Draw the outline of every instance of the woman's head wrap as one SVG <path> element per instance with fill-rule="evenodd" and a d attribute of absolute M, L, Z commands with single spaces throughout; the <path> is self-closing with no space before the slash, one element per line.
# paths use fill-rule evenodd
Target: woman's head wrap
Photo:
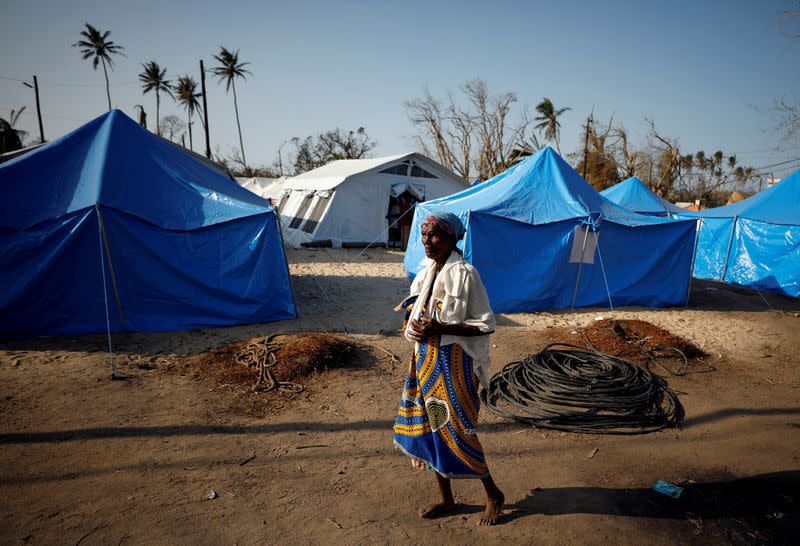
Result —
<path fill-rule="evenodd" d="M 460 239 L 464 236 L 465 230 L 464 226 L 460 218 L 456 215 L 450 212 L 433 212 L 426 216 L 423 223 L 438 228 L 447 233 L 455 237 L 456 241 Z"/>

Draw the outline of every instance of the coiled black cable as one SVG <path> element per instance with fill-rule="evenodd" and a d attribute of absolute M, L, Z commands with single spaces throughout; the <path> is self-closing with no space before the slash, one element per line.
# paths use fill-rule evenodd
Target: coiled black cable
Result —
<path fill-rule="evenodd" d="M 639 434 L 657 431 L 680 424 L 684 414 L 683 407 L 664 379 L 623 359 L 573 345 L 554 343 L 519 362 L 512 362 L 492 377 L 488 391 L 483 391 L 484 404 L 490 412 L 536 427 L 583 433 L 604 434 Z M 500 408 L 498 404 L 507 405 L 509 409 Z"/>

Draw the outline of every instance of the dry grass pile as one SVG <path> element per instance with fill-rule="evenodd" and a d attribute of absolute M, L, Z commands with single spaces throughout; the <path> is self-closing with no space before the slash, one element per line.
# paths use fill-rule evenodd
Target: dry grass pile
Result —
<path fill-rule="evenodd" d="M 278 380 L 289 381 L 304 377 L 315 371 L 346 367 L 353 362 L 355 355 L 355 344 L 331 334 L 323 333 L 308 333 L 294 336 L 288 341 L 282 344 L 275 353 L 276 363 L 272 370 Z"/>
<path fill-rule="evenodd" d="M 250 387 L 255 387 L 261 373 L 261 365 L 265 362 L 276 379 L 281 382 L 288 382 L 303 378 L 316 371 L 350 366 L 356 358 L 355 344 L 331 334 L 323 333 L 301 333 L 249 338 L 209 351 L 188 357 L 176 364 L 179 372 L 219 384 L 236 385 Z"/>
<path fill-rule="evenodd" d="M 691 342 L 649 322 L 634 319 L 624 320 L 603 319 L 577 331 L 579 343 L 607 354 L 620 357 L 641 364 L 648 364 L 657 358 L 675 358 L 680 356 L 675 349 L 681 353 L 689 360 L 700 358 L 707 355 L 704 351 Z"/>

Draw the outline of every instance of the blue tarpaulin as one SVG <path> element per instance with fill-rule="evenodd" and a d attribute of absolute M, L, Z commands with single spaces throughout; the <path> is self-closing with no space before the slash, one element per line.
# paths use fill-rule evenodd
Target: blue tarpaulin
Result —
<path fill-rule="evenodd" d="M 262 322 L 295 318 L 296 313 L 275 211 L 263 200 L 184 151 L 146 131 L 116 109 L 65 136 L 0 166 L 0 186 L 5 194 L 0 207 L 0 335 L 8 336 L 77 334 L 106 331 L 106 304 L 112 331 L 161 331 Z"/>
<path fill-rule="evenodd" d="M 779 183 L 744 200 L 727 206 L 698 211 L 684 211 L 674 217 L 699 219 L 698 237 L 694 271 L 694 277 L 716 280 L 800 298 L 800 170 Z"/>
<path fill-rule="evenodd" d="M 645 216 L 630 212 L 602 197 L 552 149 L 548 147 L 488 181 L 453 195 L 417 205 L 404 263 L 410 277 L 419 272 L 427 262 L 419 233 L 421 223 L 430 211 L 448 211 L 459 215 L 468 227 L 463 247 L 465 258 L 476 266 L 487 289 L 493 309 L 498 312 L 517 312 L 570 307 L 575 299 L 575 306 L 608 306 L 609 294 L 614 305 L 668 306 L 685 303 L 688 293 L 696 222 Z M 590 244 L 596 236 L 596 249 Z"/>
<path fill-rule="evenodd" d="M 600 192 L 604 197 L 626 209 L 637 213 L 647 215 L 669 217 L 671 213 L 680 213 L 686 210 L 671 203 L 655 193 L 637 177 L 632 177 Z"/>

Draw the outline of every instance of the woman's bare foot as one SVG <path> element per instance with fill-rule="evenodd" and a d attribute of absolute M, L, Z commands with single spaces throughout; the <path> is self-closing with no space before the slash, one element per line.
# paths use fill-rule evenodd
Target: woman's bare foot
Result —
<path fill-rule="evenodd" d="M 487 497 L 487 503 L 485 512 L 479 517 L 478 525 L 485 526 L 495 525 L 499 520 L 501 516 L 505 498 L 503 493 L 498 489 L 492 496 Z"/>
<path fill-rule="evenodd" d="M 420 508 L 418 512 L 420 517 L 424 519 L 431 519 L 447 515 L 455 510 L 456 506 L 455 502 L 449 501 L 451 502 L 436 502 Z"/>
<path fill-rule="evenodd" d="M 441 499 L 439 502 L 432 503 L 419 509 L 419 516 L 424 519 L 430 519 L 439 517 L 447 514 L 453 511 L 456 507 L 452 492 L 450 480 L 442 476 L 437 472 L 435 476 Z"/>

